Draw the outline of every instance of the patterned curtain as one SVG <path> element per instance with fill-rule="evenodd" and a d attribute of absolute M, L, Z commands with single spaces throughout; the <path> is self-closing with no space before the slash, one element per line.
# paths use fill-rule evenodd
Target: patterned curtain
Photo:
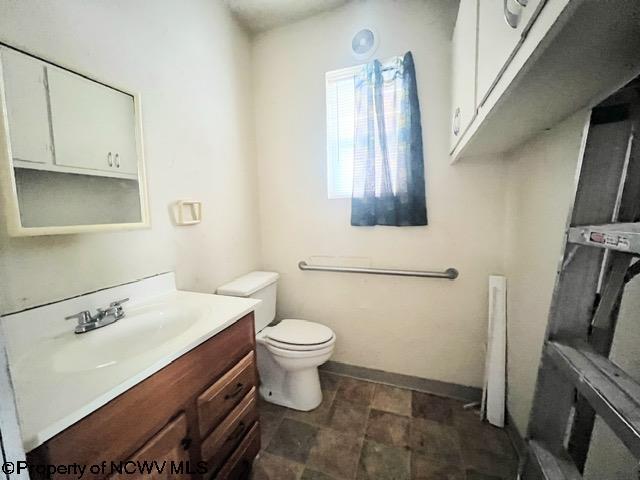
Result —
<path fill-rule="evenodd" d="M 427 225 L 424 167 L 421 122 L 414 64 L 411 52 L 407 52 L 404 56 L 395 58 L 386 64 L 376 60 L 366 65 L 355 80 L 356 106 L 355 149 L 351 225 L 356 226 L 388 225 L 395 226 L 410 226 Z"/>

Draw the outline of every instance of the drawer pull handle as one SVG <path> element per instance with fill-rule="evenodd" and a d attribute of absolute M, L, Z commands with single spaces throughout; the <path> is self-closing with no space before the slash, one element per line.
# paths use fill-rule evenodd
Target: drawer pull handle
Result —
<path fill-rule="evenodd" d="M 184 450 L 188 450 L 191 445 L 192 441 L 192 439 L 188 437 L 186 437 L 181 440 L 180 444 L 183 449 Z"/>
<path fill-rule="evenodd" d="M 244 422 L 240 422 L 236 428 L 234 430 L 227 438 L 226 442 L 234 442 L 240 438 L 244 432 L 246 428 L 246 426 Z"/>
<path fill-rule="evenodd" d="M 244 387 L 244 383 L 238 382 L 233 392 L 230 393 L 225 395 L 224 399 L 227 400 L 238 396 L 242 391 Z"/>

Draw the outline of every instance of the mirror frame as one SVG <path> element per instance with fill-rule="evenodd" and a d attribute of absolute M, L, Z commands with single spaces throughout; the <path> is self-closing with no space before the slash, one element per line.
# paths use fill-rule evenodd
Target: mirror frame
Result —
<path fill-rule="evenodd" d="M 2 192 L 3 210 L 9 236 L 18 237 L 68 234 L 91 233 L 150 228 L 151 224 L 150 217 L 147 181 L 143 143 L 141 103 L 141 98 L 140 94 L 118 86 L 100 80 L 80 70 L 58 62 L 53 62 L 22 48 L 18 48 L 4 42 L 0 38 L 0 47 L 5 47 L 81 76 L 87 79 L 109 87 L 133 97 L 134 105 L 134 117 L 140 203 L 141 222 L 127 223 L 97 224 L 59 226 L 24 227 L 21 222 L 11 147 L 2 62 L 0 60 L 0 188 Z"/>

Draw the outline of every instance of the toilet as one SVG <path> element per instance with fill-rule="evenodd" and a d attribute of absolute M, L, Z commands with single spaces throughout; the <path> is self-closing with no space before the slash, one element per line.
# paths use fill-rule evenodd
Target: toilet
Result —
<path fill-rule="evenodd" d="M 308 411 L 317 407 L 323 400 L 317 368 L 331 357 L 336 339 L 334 332 L 329 328 L 321 324 L 299 319 L 285 319 L 270 327 L 275 317 L 278 273 L 272 272 L 254 271 L 218 288 L 216 294 L 259 299 L 263 301 L 255 309 L 255 321 L 257 360 L 261 383 L 259 391 L 262 398 L 266 401 L 300 411 Z"/>

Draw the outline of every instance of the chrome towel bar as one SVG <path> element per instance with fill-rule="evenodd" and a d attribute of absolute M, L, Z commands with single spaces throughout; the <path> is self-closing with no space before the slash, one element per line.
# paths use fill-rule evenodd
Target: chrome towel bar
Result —
<path fill-rule="evenodd" d="M 454 268 L 449 268 L 442 272 L 411 270 L 389 269 L 376 268 L 356 267 L 322 266 L 318 265 L 308 265 L 305 261 L 301 261 L 297 264 L 300 270 L 333 272 L 348 273 L 356 273 L 382 275 L 407 276 L 416 277 L 439 278 L 454 280 L 459 276 L 458 270 Z"/>

